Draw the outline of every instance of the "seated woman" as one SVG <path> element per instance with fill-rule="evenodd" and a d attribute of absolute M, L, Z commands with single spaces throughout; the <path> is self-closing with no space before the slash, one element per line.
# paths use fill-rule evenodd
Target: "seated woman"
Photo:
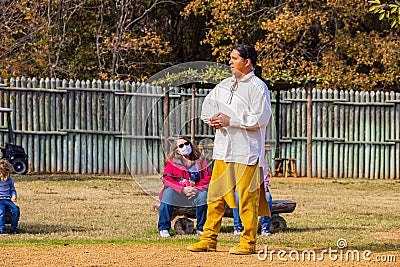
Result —
<path fill-rule="evenodd" d="M 178 137 L 173 144 L 170 152 L 167 157 L 162 182 L 163 180 L 164 187 L 159 196 L 161 201 L 159 213 L 158 228 L 161 237 L 168 238 L 170 237 L 169 231 L 171 227 L 171 219 L 174 206 L 178 206 L 182 207 L 189 206 L 196 207 L 197 233 L 201 235 L 203 232 L 203 226 L 206 220 L 207 206 L 207 192 L 211 177 L 211 171 L 204 155 L 192 144 L 188 138 L 184 137 Z"/>

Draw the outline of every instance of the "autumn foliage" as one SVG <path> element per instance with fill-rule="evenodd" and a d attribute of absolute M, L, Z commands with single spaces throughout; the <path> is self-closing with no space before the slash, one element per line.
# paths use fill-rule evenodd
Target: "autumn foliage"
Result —
<path fill-rule="evenodd" d="M 264 76 L 271 78 L 287 78 L 298 79 L 312 77 L 319 78 L 323 82 L 318 86 L 334 88 L 366 90 L 399 88 L 400 66 L 399 35 L 388 26 L 378 20 L 377 16 L 368 13 L 368 1 L 350 0 L 318 1 L 297 1 L 289 0 L 285 1 L 217 0 L 197 0 L 190 3 L 185 10 L 186 15 L 193 13 L 199 16 L 208 16 L 207 25 L 209 29 L 203 42 L 212 46 L 212 51 L 218 60 L 224 60 L 232 44 L 238 42 L 247 42 L 254 43 L 260 53 L 260 59 L 259 63 L 262 67 Z"/>
<path fill-rule="evenodd" d="M 0 73 L 3 78 L 12 76 L 39 77 L 53 77 L 69 79 L 117 79 L 143 81 L 162 69 L 180 63 L 198 60 L 215 61 L 226 64 L 232 44 L 243 42 L 254 44 L 259 52 L 259 64 L 263 70 L 263 76 L 271 79 L 281 78 L 299 79 L 313 77 L 320 79 L 319 87 L 339 89 L 374 90 L 399 90 L 400 71 L 399 32 L 392 21 L 380 20 L 380 5 L 374 10 L 375 1 L 353 0 L 311 1 L 216 0 L 168 1 L 162 0 L 126 1 L 106 0 L 68 0 L 40 1 L 8 0 L 1 3 L 1 24 L 5 26 L 0 29 Z"/>

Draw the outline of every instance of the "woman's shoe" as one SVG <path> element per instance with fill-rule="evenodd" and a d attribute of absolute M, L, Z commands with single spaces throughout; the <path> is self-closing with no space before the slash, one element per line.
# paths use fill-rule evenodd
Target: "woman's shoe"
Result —
<path fill-rule="evenodd" d="M 159 232 L 161 237 L 166 238 L 170 238 L 171 237 L 168 230 L 162 230 Z"/>

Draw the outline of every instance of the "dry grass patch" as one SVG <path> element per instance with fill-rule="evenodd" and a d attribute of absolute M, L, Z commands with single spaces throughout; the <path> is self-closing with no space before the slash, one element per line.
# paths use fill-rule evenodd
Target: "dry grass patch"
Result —
<path fill-rule="evenodd" d="M 55 175 L 51 176 L 33 176 L 19 177 L 24 180 L 15 179 L 19 197 L 18 205 L 21 209 L 20 227 L 23 234 L 18 238 L 27 239 L 37 239 L 42 241 L 59 240 L 100 240 L 123 239 L 134 239 L 143 236 L 143 232 L 150 231 L 154 226 L 155 214 L 150 212 L 150 206 L 155 201 L 142 191 L 131 177 L 83 176 L 76 176 Z"/>

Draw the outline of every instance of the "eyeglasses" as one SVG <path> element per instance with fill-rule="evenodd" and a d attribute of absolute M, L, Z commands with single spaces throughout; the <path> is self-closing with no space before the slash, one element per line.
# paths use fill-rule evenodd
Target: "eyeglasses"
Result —
<path fill-rule="evenodd" d="M 178 145 L 179 148 L 183 148 L 185 146 L 189 146 L 190 144 L 190 142 L 186 141 L 185 143 L 181 144 Z"/>

